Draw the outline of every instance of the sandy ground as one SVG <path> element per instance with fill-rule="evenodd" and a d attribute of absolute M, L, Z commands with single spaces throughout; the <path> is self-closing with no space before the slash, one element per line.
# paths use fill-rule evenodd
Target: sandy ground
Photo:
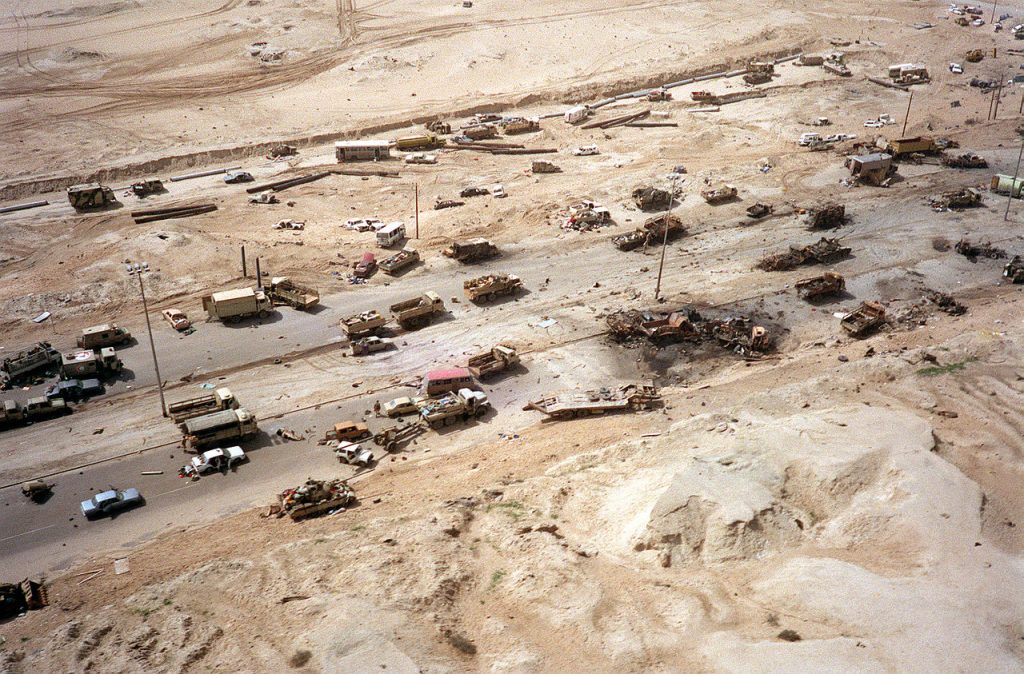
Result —
<path fill-rule="evenodd" d="M 51 574 L 52 607 L 0 626 L 0 671 L 582 671 L 1017 671 L 1023 664 L 1021 498 L 1022 297 L 1019 288 L 998 283 L 1002 260 L 969 261 L 948 249 L 964 234 L 1022 254 L 1019 201 L 1004 221 L 1005 200 L 986 191 L 979 210 L 935 213 L 926 197 L 1014 171 L 1021 90 L 1005 88 L 998 120 L 986 121 L 990 98 L 967 86 L 970 77 L 997 78 L 1018 68 L 1011 35 L 953 25 L 942 3 L 774 2 L 752 13 L 731 3 L 643 1 L 442 5 L 422 0 L 370 2 L 61 2 L 32 0 L 0 16 L 4 164 L 0 196 L 8 203 L 48 197 L 49 207 L 0 217 L 0 331 L 7 351 L 44 338 L 65 346 L 84 325 L 114 318 L 142 334 L 124 260 L 147 260 L 152 309 L 179 306 L 198 318 L 202 293 L 246 284 L 238 261 L 241 244 L 268 269 L 319 286 L 331 321 L 374 298 L 464 279 L 470 271 L 439 255 L 452 239 L 485 235 L 501 246 L 509 272 L 522 273 L 530 294 L 486 311 L 458 303 L 449 321 L 408 336 L 401 352 L 359 364 L 324 347 L 320 331 L 298 320 L 288 369 L 264 362 L 231 370 L 231 387 L 266 419 L 334 398 L 356 378 L 369 389 L 394 384 L 502 339 L 526 350 L 526 372 L 491 385 L 503 437 L 492 426 L 429 438 L 403 461 L 386 461 L 357 481 L 358 508 L 300 525 L 220 504 L 152 539 L 118 517 L 110 556 L 87 547 L 73 570 L 40 558 L 39 570 Z M 612 105 L 602 116 L 649 107 L 677 128 L 583 130 L 553 119 L 515 143 L 556 148 L 561 174 L 531 175 L 528 158 L 442 151 L 438 166 L 388 165 L 400 178 L 337 176 L 286 191 L 279 206 L 255 206 L 217 177 L 171 184 L 145 206 L 212 200 L 215 214 L 135 226 L 128 215 L 140 201 L 96 214 L 73 214 L 59 190 L 89 176 L 122 187 L 135 178 L 241 163 L 261 180 L 335 166 L 329 140 L 368 133 L 383 138 L 416 131 L 411 122 L 489 109 L 541 115 L 574 103 L 713 70 L 751 55 L 844 49 L 852 79 L 786 63 L 761 97 L 692 114 L 691 90 L 731 93 L 747 88 L 735 77 L 674 89 L 675 102 Z M 687 303 L 752 314 L 771 328 L 777 351 L 759 362 L 694 348 L 627 349 L 600 335 L 611 310 L 652 307 L 658 255 L 618 252 L 607 241 L 643 220 L 628 196 L 640 184 L 664 185 L 671 166 L 687 166 L 676 211 L 691 231 L 669 247 L 663 283 L 669 307 Z M 864 80 L 906 60 L 927 62 L 935 81 L 917 89 L 907 131 L 948 137 L 989 159 L 991 170 L 961 171 L 904 163 L 892 188 L 844 187 L 846 144 L 834 151 L 809 152 L 794 143 L 815 116 L 833 120 L 823 132 L 897 137 L 901 128 L 866 129 L 862 122 L 885 112 L 902 119 L 908 95 Z M 0 438 L 4 478 L 15 480 L 175 439 L 149 405 L 153 378 L 73 416 L 75 433 L 42 424 Z M 847 295 L 818 306 L 798 300 L 791 285 L 820 267 L 775 274 L 753 269 L 763 255 L 817 239 L 792 212 L 830 198 L 845 203 L 851 221 L 838 232 L 854 256 L 834 266 L 847 277 Z M 628 381 L 656 377 L 667 402 L 662 411 L 542 424 L 521 404 L 542 391 Z M 395 280 L 379 274 L 360 287 L 345 282 L 346 269 L 373 242 L 340 226 L 350 216 L 412 221 L 414 184 L 419 186 L 422 265 Z M 843 337 L 834 316 L 867 298 L 887 303 L 894 325 L 864 342 Z M 567 205 L 587 197 L 610 208 L 615 224 L 596 233 L 563 232 L 558 225 Z M 467 185 L 503 183 L 509 198 L 473 197 L 461 209 L 429 210 Z M 965 316 L 948 317 L 921 303 L 929 289 L 951 293 L 969 307 Z M 698 197 L 706 181 L 736 183 L 741 199 L 715 208 Z M 970 47 L 1000 50 L 960 76 L 945 69 Z M 294 140 L 301 153 L 289 162 L 268 162 L 260 142 Z M 192 341 L 169 357 L 181 369 L 209 367 Z M 757 200 L 775 205 L 776 216 L 750 224 L 742 211 Z M 303 233 L 271 231 L 270 224 L 284 217 L 307 221 Z M 202 324 L 192 340 L 229 340 L 221 326 Z M 252 488 L 270 498 L 286 486 L 263 474 Z M 281 58 L 267 63 L 247 51 L 258 40 Z M 598 157 L 573 157 L 569 147 L 598 143 Z M 112 574 L 112 556 L 130 558 L 129 574 Z M 54 321 L 39 326 L 28 319 L 45 309 Z M 541 316 L 559 321 L 550 332 L 535 328 Z"/>

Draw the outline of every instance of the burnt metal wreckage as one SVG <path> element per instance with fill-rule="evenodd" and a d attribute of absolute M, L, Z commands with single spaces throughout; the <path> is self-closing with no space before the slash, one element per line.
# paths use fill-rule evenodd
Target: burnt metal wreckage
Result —
<path fill-rule="evenodd" d="M 633 344 L 646 341 L 660 346 L 680 342 L 698 343 L 715 342 L 723 348 L 746 358 L 757 358 L 772 349 L 772 340 L 765 327 L 757 324 L 750 317 L 735 315 L 719 319 L 707 318 L 693 307 L 684 307 L 674 312 L 663 312 L 644 310 L 623 310 L 609 315 L 606 320 L 612 338 L 620 343 Z"/>
<path fill-rule="evenodd" d="M 853 249 L 841 245 L 839 239 L 822 237 L 818 242 L 803 246 L 791 245 L 788 252 L 771 254 L 765 257 L 757 264 L 757 268 L 767 271 L 783 271 L 790 270 L 802 265 L 819 263 L 828 264 L 848 257 Z"/>

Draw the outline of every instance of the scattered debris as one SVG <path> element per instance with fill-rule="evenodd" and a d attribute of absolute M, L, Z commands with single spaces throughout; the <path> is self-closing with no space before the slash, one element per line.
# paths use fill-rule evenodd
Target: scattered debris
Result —
<path fill-rule="evenodd" d="M 968 239 L 962 238 L 954 247 L 954 251 L 974 262 L 979 258 L 1001 259 L 1007 257 L 1006 251 L 997 247 L 992 246 L 990 242 L 976 244 L 972 244 Z"/>
<path fill-rule="evenodd" d="M 845 224 L 847 220 L 845 209 L 845 205 L 831 202 L 806 209 L 804 220 L 808 230 L 835 229 Z"/>
<path fill-rule="evenodd" d="M 764 326 L 756 325 L 750 318 L 743 316 L 730 316 L 720 319 L 707 318 L 694 308 L 685 307 L 672 312 L 625 310 L 613 313 L 606 318 L 611 337 L 619 343 L 634 344 L 645 341 L 660 345 L 684 341 L 694 343 L 714 341 L 726 349 L 743 356 L 755 356 L 771 349 L 771 341 Z"/>

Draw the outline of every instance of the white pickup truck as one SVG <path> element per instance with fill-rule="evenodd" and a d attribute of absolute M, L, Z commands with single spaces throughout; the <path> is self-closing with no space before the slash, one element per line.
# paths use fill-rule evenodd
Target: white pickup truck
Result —
<path fill-rule="evenodd" d="M 361 446 L 361 444 L 348 441 L 339 441 L 335 450 L 335 454 L 339 461 L 347 464 L 356 465 L 363 467 L 368 467 L 374 461 L 374 456 L 372 451 Z"/>
<path fill-rule="evenodd" d="M 226 471 L 233 466 L 246 460 L 246 456 L 243 450 L 236 445 L 225 449 L 212 449 L 192 458 L 191 462 L 182 467 L 179 472 L 179 477 L 190 477 L 197 479 L 204 474 L 215 471 Z"/>

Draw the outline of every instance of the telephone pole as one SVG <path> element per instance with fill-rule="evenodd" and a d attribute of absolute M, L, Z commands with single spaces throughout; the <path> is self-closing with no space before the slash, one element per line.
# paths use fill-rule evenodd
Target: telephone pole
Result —
<path fill-rule="evenodd" d="M 906 137 L 906 131 L 908 123 L 909 117 L 910 112 L 913 99 L 913 90 L 911 90 L 907 108 L 905 115 L 904 125 L 901 133 L 901 137 Z"/>
<path fill-rule="evenodd" d="M 420 238 L 419 229 L 419 217 L 418 194 L 418 183 L 414 183 L 415 215 L 415 224 L 416 234 L 415 238 L 418 240 Z"/>
<path fill-rule="evenodd" d="M 167 417 L 168 415 L 164 397 L 162 379 L 159 368 L 151 326 L 146 298 L 144 292 L 143 273 L 149 271 L 149 265 L 145 262 L 141 264 L 128 264 L 127 274 L 137 276 L 149 340 L 157 381 L 162 416 Z"/>

